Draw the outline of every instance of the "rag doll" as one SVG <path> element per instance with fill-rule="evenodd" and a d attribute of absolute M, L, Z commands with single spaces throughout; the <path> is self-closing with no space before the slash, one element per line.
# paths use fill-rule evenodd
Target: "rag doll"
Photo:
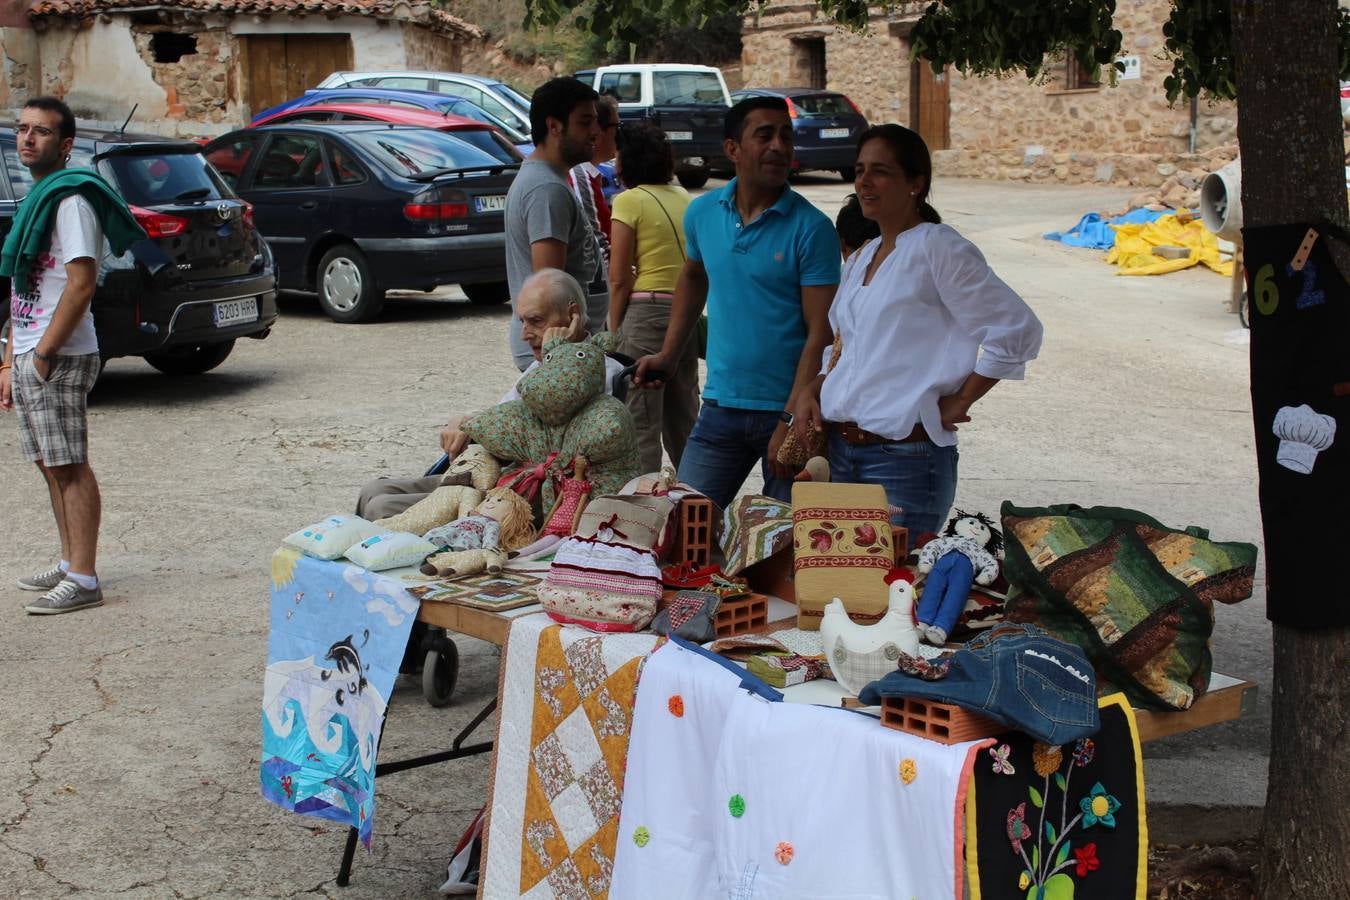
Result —
<path fill-rule="evenodd" d="M 987 516 L 957 509 L 942 534 L 925 544 L 919 553 L 918 570 L 927 576 L 916 614 L 920 632 L 927 643 L 937 646 L 944 645 L 966 604 L 973 584 L 988 585 L 997 579 L 1000 570 L 998 557 L 1003 545 L 1003 537 Z"/>
<path fill-rule="evenodd" d="M 423 535 L 432 529 L 450 522 L 474 509 L 484 499 L 484 493 L 495 486 L 501 471 L 500 463 L 481 445 L 471 443 L 451 463 L 439 487 L 403 512 L 376 522 L 385 529 Z"/>
<path fill-rule="evenodd" d="M 447 578 L 500 572 L 510 552 L 529 544 L 535 538 L 529 503 L 509 488 L 494 488 L 486 493 L 484 500 L 469 514 L 427 532 L 425 539 L 446 550 L 429 556 L 421 568 L 421 572 Z"/>
<path fill-rule="evenodd" d="M 579 456 L 588 460 L 587 478 L 595 496 L 614 494 L 640 471 L 633 419 L 624 403 L 605 393 L 605 353 L 615 339 L 609 332 L 575 344 L 557 337 L 545 344 L 541 364 L 516 382 L 520 399 L 500 404 L 470 418 L 461 428 L 497 458 L 534 466 L 553 458 L 563 465 Z M 541 485 L 542 510 L 552 509 L 559 487 L 546 478 Z"/>

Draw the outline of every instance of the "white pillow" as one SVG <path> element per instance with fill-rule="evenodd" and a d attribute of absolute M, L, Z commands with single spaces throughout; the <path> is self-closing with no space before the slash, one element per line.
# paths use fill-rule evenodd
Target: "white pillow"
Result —
<path fill-rule="evenodd" d="M 299 530 L 284 539 L 283 543 L 318 559 L 331 560 L 339 558 L 351 547 L 362 540 L 381 531 L 380 527 L 356 515 L 334 515 Z"/>
<path fill-rule="evenodd" d="M 422 538 L 408 533 L 392 531 L 382 531 L 349 548 L 345 554 L 346 558 L 372 572 L 412 565 L 420 563 L 430 554 L 437 552 L 438 547 Z"/>

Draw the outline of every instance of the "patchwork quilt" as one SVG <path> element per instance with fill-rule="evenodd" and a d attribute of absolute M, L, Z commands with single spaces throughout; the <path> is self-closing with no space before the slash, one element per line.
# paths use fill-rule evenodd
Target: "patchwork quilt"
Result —
<path fill-rule="evenodd" d="M 543 614 L 523 616 L 513 621 L 505 652 L 485 870 L 482 876 L 481 897 L 565 898 L 579 900 L 607 897 L 613 863 L 633 707 L 642 664 L 661 639 L 651 634 L 598 634 L 571 626 L 558 625 Z"/>

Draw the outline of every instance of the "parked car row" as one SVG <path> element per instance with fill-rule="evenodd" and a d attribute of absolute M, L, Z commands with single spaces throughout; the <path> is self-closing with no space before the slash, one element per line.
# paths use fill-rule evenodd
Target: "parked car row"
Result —
<path fill-rule="evenodd" d="M 449 132 L 385 123 L 291 123 L 242 129 L 217 138 L 205 147 L 206 157 L 228 183 L 252 205 L 258 227 L 276 255 L 280 288 L 317 292 L 323 310 L 337 322 L 366 322 L 378 315 L 388 289 L 431 290 L 440 285 L 458 283 L 473 302 L 498 303 L 508 299 L 505 282 L 504 215 L 506 193 L 517 170 L 516 161 L 504 162 Z"/>
<path fill-rule="evenodd" d="M 248 126 L 200 145 L 143 135 L 79 132 L 71 163 L 96 167 L 122 195 L 149 236 L 121 258 L 103 260 L 104 277 L 92 306 L 104 358 L 139 355 L 166 373 L 202 373 L 222 363 L 239 337 L 265 338 L 277 317 L 276 290 L 314 291 L 324 312 L 337 322 L 364 322 L 378 316 L 388 289 L 429 290 L 456 283 L 475 304 L 509 300 L 505 277 L 504 224 L 505 197 L 529 144 L 529 100 L 501 82 L 470 75 L 429 72 L 337 72 L 311 91 L 259 113 Z M 678 180 L 691 189 L 730 169 L 720 140 L 724 111 L 735 100 L 758 95 L 783 96 L 795 124 L 797 170 L 833 170 L 852 180 L 854 143 L 868 122 L 842 93 L 801 89 L 747 89 L 730 95 L 719 70 L 705 66 L 637 64 L 603 67 L 576 74 L 601 92 L 616 96 L 623 121 L 651 121 L 666 131 L 676 149 Z M 0 187 L 0 239 L 8 231 L 17 203 L 28 192 L 29 174 L 15 157 L 13 128 L 0 130 L 6 177 Z M 606 195 L 619 191 L 609 166 Z"/>
<path fill-rule="evenodd" d="M 100 265 L 102 279 L 91 305 L 102 358 L 140 356 L 160 371 L 171 374 L 197 374 L 216 367 L 229 355 L 238 337 L 266 338 L 277 317 L 275 265 L 271 251 L 255 226 L 252 205 L 240 198 L 204 158 L 197 143 L 166 140 L 156 136 L 81 130 L 75 137 L 70 164 L 96 168 L 123 197 L 148 236 L 120 257 L 105 256 Z M 26 196 L 32 184 L 30 173 L 17 159 L 13 126 L 0 127 L 0 147 L 6 177 L 0 180 L 0 240 L 11 228 L 18 202 Z M 9 317 L 9 303 L 0 312 L 0 325 Z"/>

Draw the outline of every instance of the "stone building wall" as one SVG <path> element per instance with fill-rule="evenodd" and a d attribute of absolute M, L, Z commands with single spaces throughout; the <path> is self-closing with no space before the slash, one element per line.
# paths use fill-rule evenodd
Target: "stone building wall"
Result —
<path fill-rule="evenodd" d="M 1080 183 L 1093 181 L 1140 186 L 1156 185 L 1171 170 L 1203 165 L 1206 152 L 1236 141 L 1236 112 L 1233 104 L 1199 102 L 1196 117 L 1196 155 L 1190 153 L 1190 105 L 1184 102 L 1169 108 L 1161 85 L 1171 66 L 1162 56 L 1162 27 L 1170 9 L 1170 0 L 1118 0 L 1115 21 L 1123 36 L 1123 55 L 1138 57 L 1140 78 L 1076 90 L 1067 90 L 1068 62 L 1058 61 L 1035 83 L 1020 75 L 1006 78 L 967 78 L 949 71 L 950 149 L 935 152 L 935 163 L 943 174 Z M 824 41 L 826 87 L 846 93 L 873 122 L 896 121 L 910 126 L 911 63 L 908 30 L 923 9 L 921 3 L 891 14 L 874 10 L 868 34 L 860 35 L 838 29 L 821 15 L 815 3 L 784 0 L 744 19 L 742 67 L 747 86 L 795 86 L 807 83 L 802 40 Z"/>
<path fill-rule="evenodd" d="M 457 72 L 461 70 L 462 51 L 460 43 L 445 35 L 406 25 L 401 25 L 403 33 L 405 65 L 407 69 Z"/>

